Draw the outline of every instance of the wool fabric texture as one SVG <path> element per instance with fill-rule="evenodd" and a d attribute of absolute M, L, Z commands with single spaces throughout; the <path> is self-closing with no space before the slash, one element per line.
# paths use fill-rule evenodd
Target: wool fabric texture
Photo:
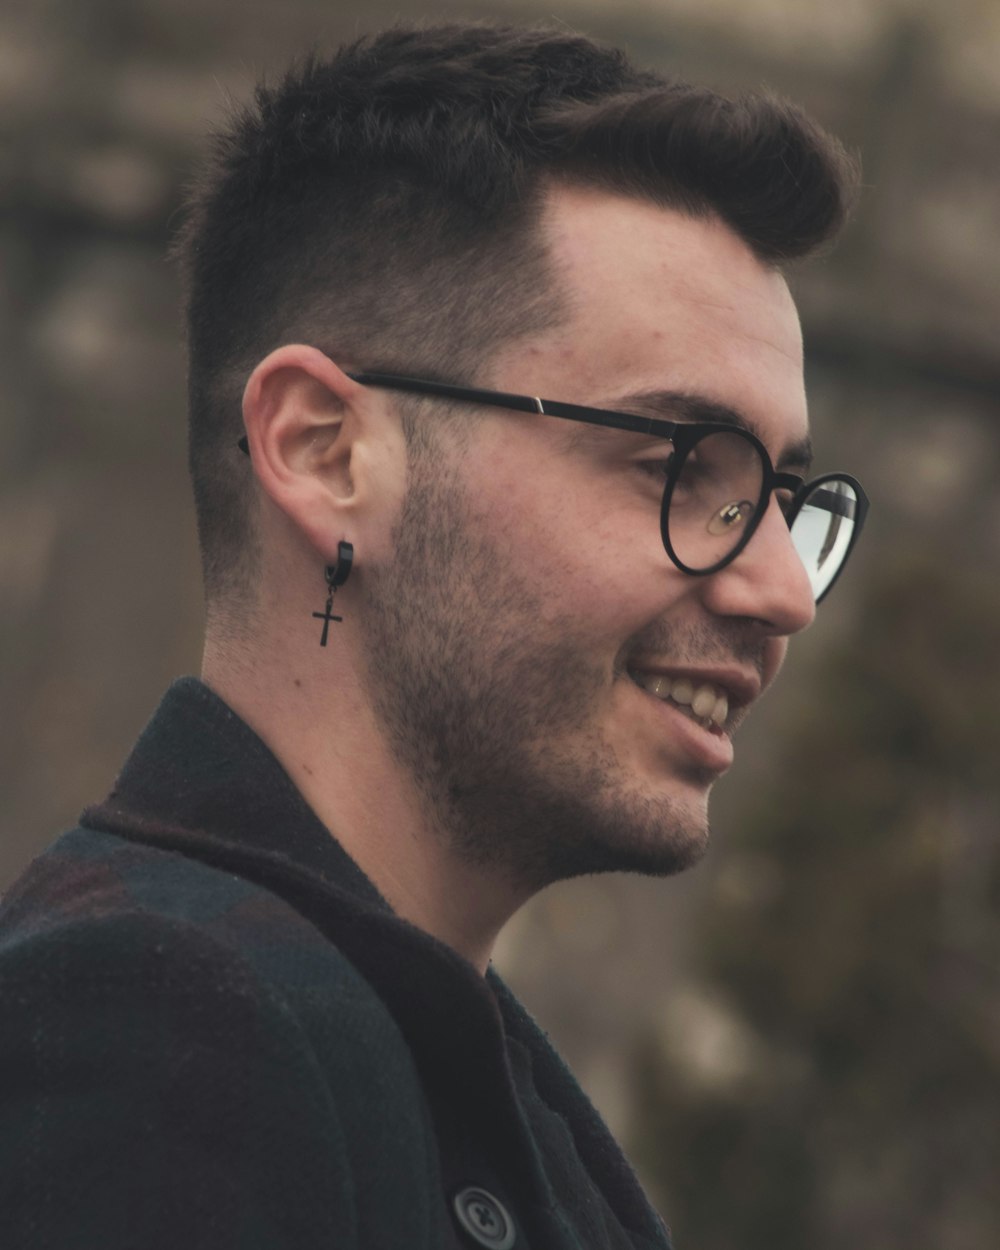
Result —
<path fill-rule="evenodd" d="M 0 1244 L 8 1250 L 178 1250 L 441 1250 L 478 1244 L 454 1216 L 454 1194 L 473 1185 L 493 1195 L 513 1218 L 518 1250 L 666 1250 L 670 1240 L 615 1141 L 542 1032 L 492 968 L 484 978 L 454 951 L 398 917 L 308 806 L 265 743 L 202 682 L 187 677 L 173 685 L 135 747 L 110 795 L 32 864 L 0 903 Z"/>

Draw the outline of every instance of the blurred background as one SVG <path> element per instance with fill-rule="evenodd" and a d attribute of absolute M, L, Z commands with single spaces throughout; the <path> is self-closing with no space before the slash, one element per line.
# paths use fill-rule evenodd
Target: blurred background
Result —
<path fill-rule="evenodd" d="M 1000 679 L 1000 4 L 991 0 L 548 0 L 545 4 L 178 0 L 5 0 L 0 26 L 0 889 L 90 801 L 102 795 L 168 681 L 199 666 L 200 585 L 185 469 L 183 372 L 176 276 L 163 258 L 183 185 L 210 121 L 308 45 L 328 47 L 399 17 L 548 19 L 627 46 L 638 60 L 729 91 L 766 84 L 796 98 L 863 155 L 866 189 L 859 216 L 837 252 L 792 275 L 804 318 L 818 469 L 846 468 L 863 478 L 874 507 L 856 559 L 739 742 L 737 767 L 716 794 L 714 851 L 698 869 L 675 882 L 589 878 L 547 891 L 512 922 L 497 963 L 553 1037 L 627 1147 L 682 1250 L 888 1250 L 990 1250 L 1000 1244 Z"/>

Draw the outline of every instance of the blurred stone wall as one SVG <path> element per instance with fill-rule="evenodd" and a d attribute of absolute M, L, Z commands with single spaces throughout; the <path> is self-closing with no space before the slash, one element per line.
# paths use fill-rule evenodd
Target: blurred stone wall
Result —
<path fill-rule="evenodd" d="M 997 980 L 983 972 L 997 944 L 997 784 L 985 764 L 999 746 L 992 700 L 974 702 L 997 685 L 996 659 L 983 638 L 996 624 L 991 599 L 976 588 L 995 579 L 1000 551 L 1000 72 L 1000 5 L 990 2 L 770 0 L 644 0 L 416 6 L 205 0 L 8 0 L 0 18 L 0 889 L 107 784 L 170 678 L 198 668 L 201 613 L 196 552 L 185 477 L 183 370 L 175 277 L 164 259 L 173 215 L 207 125 L 226 101 L 309 45 L 330 46 L 400 15 L 547 17 L 627 45 L 639 60 L 730 90 L 767 84 L 801 101 L 864 155 L 866 194 L 855 226 L 835 253 L 793 275 L 806 333 L 818 466 L 855 470 L 874 501 L 858 560 L 791 657 L 781 684 L 739 739 L 737 768 L 718 795 L 716 850 L 705 865 L 676 883 L 594 878 L 550 890 L 518 916 L 505 935 L 497 959 L 576 1068 L 614 1127 L 639 1145 L 643 1172 L 691 1245 L 782 1245 L 781 1218 L 754 1215 L 754 1236 L 707 1230 L 663 1135 L 686 1124 L 676 1085 L 746 1070 L 770 1039 L 767 1020 L 717 979 L 733 966 L 717 931 L 720 916 L 749 950 L 772 916 L 779 860 L 760 851 L 770 813 L 790 806 L 796 743 L 813 743 L 810 802 L 831 810 L 844 777 L 859 788 L 858 744 L 882 762 L 868 776 L 875 790 L 890 776 L 910 794 L 934 771 L 939 802 L 928 833 L 940 851 L 914 932 L 936 939 L 957 932 L 987 1052 L 1000 1056 Z M 880 669 L 863 659 L 911 655 L 894 682 L 936 694 L 914 702 L 904 719 L 947 741 L 914 773 L 912 735 L 879 727 Z M 820 1248 L 844 1232 L 825 1196 L 802 1181 L 786 1241 Z M 981 1202 L 965 1233 L 952 1218 L 922 1244 L 972 1250 L 1000 1243 L 1000 1222 Z M 829 877 L 809 869 L 812 821 L 803 814 L 794 843 L 803 874 L 784 883 L 819 918 Z M 877 1223 L 870 1198 L 849 1236 L 872 1250 L 896 1243 L 897 1225 Z M 845 838 L 851 854 L 836 867 L 839 890 L 872 872 L 866 846 Z M 781 942 L 761 945 L 759 957 L 776 976 L 780 954 L 803 946 L 799 930 L 783 928 Z M 906 905 L 887 871 L 876 907 L 889 914 Z M 884 1189 L 886 1205 L 900 1203 L 913 1176 L 904 1168 Z M 859 967 L 879 948 L 877 926 L 859 946 Z M 920 622 L 920 645 L 905 650 L 905 635 Z M 867 701 L 846 677 L 863 671 Z M 933 1116 L 913 1130 L 933 1142 Z M 740 1124 L 762 1123 L 751 1102 Z"/>

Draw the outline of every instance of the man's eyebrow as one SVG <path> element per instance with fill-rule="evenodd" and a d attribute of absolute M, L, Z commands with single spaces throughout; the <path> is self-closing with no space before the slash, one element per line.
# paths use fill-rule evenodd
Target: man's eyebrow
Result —
<path fill-rule="evenodd" d="M 737 410 L 706 397 L 684 392 L 657 390 L 630 394 L 612 399 L 600 406 L 613 411 L 664 420 L 688 423 L 712 423 L 728 425 L 748 431 L 764 442 L 759 429 L 749 418 Z M 807 472 L 813 461 L 813 446 L 809 435 L 781 447 L 775 461 L 775 466 L 778 470 Z"/>

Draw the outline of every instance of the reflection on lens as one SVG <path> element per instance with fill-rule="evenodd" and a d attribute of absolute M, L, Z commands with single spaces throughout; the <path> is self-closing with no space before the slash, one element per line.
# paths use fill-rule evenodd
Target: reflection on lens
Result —
<path fill-rule="evenodd" d="M 717 512 L 713 516 L 709 522 L 708 528 L 710 533 L 717 536 L 730 532 L 749 518 L 753 511 L 753 504 L 747 500 L 726 504 Z"/>
<path fill-rule="evenodd" d="M 666 520 L 671 544 L 678 561 L 692 570 L 707 570 L 723 560 L 739 545 L 759 504 L 764 478 L 764 467 L 756 445 L 740 432 L 727 430 L 708 434 L 699 440 L 687 455 L 672 491 Z"/>
<path fill-rule="evenodd" d="M 858 499 L 856 489 L 848 482 L 837 479 L 829 479 L 816 484 L 804 502 L 792 525 L 792 537 L 797 551 L 804 564 L 817 600 L 834 580 L 849 552 L 858 511 Z"/>

